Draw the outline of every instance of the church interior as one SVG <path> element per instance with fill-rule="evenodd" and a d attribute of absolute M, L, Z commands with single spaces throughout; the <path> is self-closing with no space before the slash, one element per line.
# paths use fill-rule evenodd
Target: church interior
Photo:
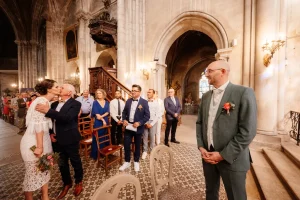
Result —
<path fill-rule="evenodd" d="M 179 144 L 171 144 L 170 148 L 174 154 L 173 179 L 174 183 L 195 194 L 193 199 L 205 199 L 205 184 L 201 156 L 197 148 L 196 125 L 198 110 L 203 94 L 212 90 L 205 75 L 205 70 L 210 63 L 217 60 L 226 60 L 230 66 L 229 79 L 231 83 L 249 87 L 254 90 L 257 104 L 257 135 L 249 146 L 253 162 L 247 174 L 246 187 L 248 200 L 264 199 L 277 200 L 300 199 L 300 94 L 298 90 L 300 67 L 298 60 L 300 56 L 300 1 L 294 0 L 161 0 L 0 0 L 0 95 L 2 99 L 8 94 L 14 95 L 19 92 L 32 91 L 36 84 L 46 79 L 53 79 L 60 85 L 66 83 L 73 85 L 79 97 L 85 89 L 92 95 L 100 88 L 106 91 L 108 101 L 113 100 L 116 89 L 121 92 L 122 98 L 126 100 L 131 97 L 131 86 L 136 83 L 142 87 L 141 96 L 147 98 L 147 89 L 154 89 L 162 100 L 166 98 L 168 89 L 173 88 L 182 106 L 182 116 L 177 132 Z M 22 136 L 17 134 L 18 130 L 13 121 L 4 118 L 2 112 L 0 122 L 0 199 L 24 199 L 22 188 L 24 169 L 19 147 Z M 98 168 L 96 162 L 84 156 L 82 151 L 81 156 L 84 172 L 84 189 L 81 195 L 75 198 L 70 190 L 64 199 L 90 199 L 100 185 L 110 178 L 120 173 L 118 165 L 112 166 L 106 175 L 104 169 Z M 146 200 L 155 199 L 150 168 L 150 157 L 141 162 L 141 170 L 138 174 L 134 172 L 133 168 L 126 172 L 135 176 L 139 181 L 141 188 L 141 199 Z M 49 196 L 54 199 L 61 189 L 59 170 L 55 169 L 51 177 L 49 188 Z M 132 185 L 127 185 L 119 192 L 118 199 L 134 199 L 136 191 Z M 224 187 L 221 183 L 220 199 L 227 199 Z M 34 192 L 34 199 L 40 199 L 39 192 Z M 161 136 L 163 141 L 164 125 Z"/>

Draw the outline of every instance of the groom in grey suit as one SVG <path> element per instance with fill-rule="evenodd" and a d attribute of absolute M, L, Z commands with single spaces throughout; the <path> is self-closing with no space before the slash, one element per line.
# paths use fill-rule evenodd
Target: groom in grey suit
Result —
<path fill-rule="evenodd" d="M 220 177 L 222 177 L 226 192 L 229 200 L 242 200 L 247 199 L 245 186 L 246 178 L 246 174 L 250 167 L 251 158 L 249 149 L 249 145 L 256 134 L 257 109 L 254 91 L 250 88 L 232 84 L 228 79 L 230 68 L 227 62 L 219 60 L 212 63 L 206 69 L 205 74 L 210 84 L 214 86 L 213 91 L 208 92 L 203 95 L 201 103 L 199 107 L 198 118 L 196 124 L 197 142 L 203 161 L 203 167 L 206 185 L 206 200 L 215 200 L 219 199 L 219 195 Z"/>

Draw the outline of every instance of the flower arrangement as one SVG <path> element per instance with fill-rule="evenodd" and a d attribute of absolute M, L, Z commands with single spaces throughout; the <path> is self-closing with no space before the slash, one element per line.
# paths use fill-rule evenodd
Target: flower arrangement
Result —
<path fill-rule="evenodd" d="M 141 104 L 138 106 L 138 108 L 141 112 L 142 107 L 143 108 Z"/>
<path fill-rule="evenodd" d="M 54 165 L 58 163 L 59 155 L 58 153 L 49 153 L 41 156 L 36 163 L 37 170 L 43 172 L 48 171 L 50 170 L 51 172 L 54 168 Z M 35 145 L 31 147 L 30 150 L 34 152 L 34 151 L 37 147 Z"/>
<path fill-rule="evenodd" d="M 235 106 L 235 104 L 230 102 L 226 102 L 223 106 L 222 108 L 222 112 L 224 112 L 224 110 L 227 114 L 228 115 L 230 116 L 230 111 L 234 110 Z"/>

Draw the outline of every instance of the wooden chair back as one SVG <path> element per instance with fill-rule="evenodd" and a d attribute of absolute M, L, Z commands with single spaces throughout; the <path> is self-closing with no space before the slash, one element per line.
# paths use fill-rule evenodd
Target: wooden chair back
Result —
<path fill-rule="evenodd" d="M 155 200 L 159 199 L 158 198 L 158 193 L 163 186 L 167 184 L 168 184 L 169 188 L 173 186 L 173 177 L 172 172 L 174 160 L 173 156 L 173 152 L 170 149 L 170 148 L 164 145 L 159 145 L 155 147 L 154 147 L 150 155 L 150 165 L 151 183 L 153 188 Z M 169 159 L 168 165 L 169 163 L 169 165 L 167 178 L 163 177 L 163 164 L 166 160 L 166 155 L 168 155 Z"/>
<path fill-rule="evenodd" d="M 106 175 L 108 175 L 108 167 L 114 164 L 115 163 L 119 162 L 120 166 L 122 163 L 122 147 L 118 145 L 112 145 L 111 140 L 111 125 L 108 125 L 104 126 L 96 128 L 93 129 L 93 133 L 95 137 L 97 143 L 98 153 L 98 167 L 101 166 L 105 168 Z M 104 134 L 100 136 L 98 136 L 98 131 L 102 129 L 107 129 L 107 132 Z M 102 148 L 101 149 L 102 144 L 106 144 L 108 145 Z M 118 153 L 115 153 L 119 151 L 119 153 L 120 154 L 116 155 Z M 102 159 L 101 158 L 101 157 L 105 159 L 104 160 Z"/>
<path fill-rule="evenodd" d="M 104 144 L 108 144 L 108 146 L 111 146 L 112 142 L 111 144 L 111 127 L 113 126 L 109 125 L 105 125 L 107 126 L 104 126 L 96 128 L 93 129 L 93 133 L 96 139 L 97 145 L 100 149 L 100 145 L 106 143 Z M 102 129 L 107 129 L 107 132 L 103 135 L 102 136 L 98 136 L 98 131 Z M 104 138 L 102 141 L 98 141 L 103 138 Z"/>
<path fill-rule="evenodd" d="M 85 117 L 83 118 L 78 118 L 78 129 L 82 137 L 85 138 L 91 137 L 93 132 L 93 126 L 94 120 L 93 118 Z"/>
<path fill-rule="evenodd" d="M 103 183 L 101 185 L 96 191 L 92 197 L 91 199 L 94 200 L 100 200 L 98 199 L 105 200 L 118 200 L 118 196 L 120 192 L 120 190 L 128 184 L 134 185 L 135 189 L 135 199 L 137 200 L 141 200 L 142 193 L 140 183 L 138 179 L 134 176 L 130 174 L 126 174 L 122 173 L 124 174 L 118 174 L 110 178 Z"/>

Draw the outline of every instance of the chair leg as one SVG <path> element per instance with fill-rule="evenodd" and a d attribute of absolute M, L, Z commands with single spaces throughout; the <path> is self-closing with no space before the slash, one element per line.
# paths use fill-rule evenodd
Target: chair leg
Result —
<path fill-rule="evenodd" d="M 108 176 L 108 171 L 107 169 L 108 165 L 107 167 L 108 161 L 108 156 L 105 156 L 105 168 L 106 176 Z"/>
<path fill-rule="evenodd" d="M 87 161 L 88 154 L 87 149 L 87 145 L 84 146 L 85 150 L 85 158 Z"/>
<path fill-rule="evenodd" d="M 120 161 L 119 162 L 121 166 L 122 164 L 122 147 L 120 150 Z"/>

